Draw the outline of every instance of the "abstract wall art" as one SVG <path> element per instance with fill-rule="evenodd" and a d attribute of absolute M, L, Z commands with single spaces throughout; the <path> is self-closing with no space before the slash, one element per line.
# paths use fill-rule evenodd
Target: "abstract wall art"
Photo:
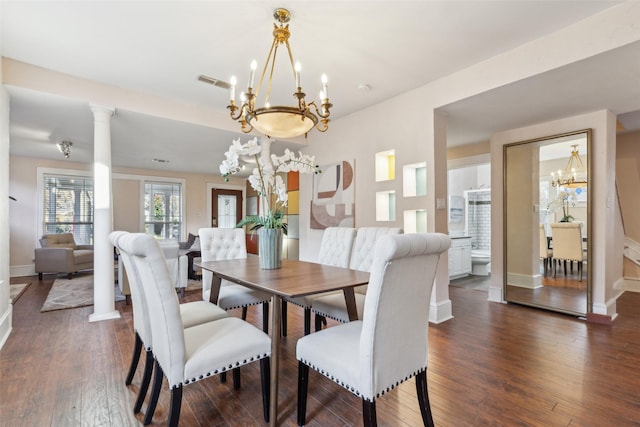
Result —
<path fill-rule="evenodd" d="M 314 175 L 313 184 L 313 194 L 310 212 L 310 229 L 324 229 L 328 227 L 355 227 L 355 203 L 354 160 L 350 161 L 342 161 L 327 165 L 321 167 L 322 173 Z"/>

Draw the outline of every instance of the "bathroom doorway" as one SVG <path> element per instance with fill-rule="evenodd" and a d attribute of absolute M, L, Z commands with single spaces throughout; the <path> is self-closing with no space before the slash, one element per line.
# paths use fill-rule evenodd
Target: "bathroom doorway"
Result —
<path fill-rule="evenodd" d="M 464 237 L 469 239 L 471 244 L 469 255 L 471 259 L 471 269 L 468 276 L 452 280 L 450 284 L 475 288 L 487 288 L 491 269 L 491 168 L 490 163 L 467 164 L 456 167 L 450 165 L 448 173 L 449 217 L 449 233 L 451 237 L 456 238 Z M 481 281 L 484 285 L 480 285 Z"/>

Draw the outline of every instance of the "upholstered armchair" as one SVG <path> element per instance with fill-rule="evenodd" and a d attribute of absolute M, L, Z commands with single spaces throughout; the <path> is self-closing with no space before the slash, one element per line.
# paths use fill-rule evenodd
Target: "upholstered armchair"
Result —
<path fill-rule="evenodd" d="M 82 270 L 93 269 L 94 265 L 94 253 L 92 245 L 77 245 L 72 233 L 63 233 L 61 234 L 44 234 L 40 240 L 41 248 L 35 248 L 35 270 L 38 275 L 40 281 L 43 277 L 43 273 L 67 273 L 70 280 L 73 273 Z"/>

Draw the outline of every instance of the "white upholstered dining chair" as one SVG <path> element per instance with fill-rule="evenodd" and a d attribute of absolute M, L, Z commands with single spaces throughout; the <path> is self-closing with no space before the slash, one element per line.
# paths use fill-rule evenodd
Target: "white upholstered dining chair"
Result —
<path fill-rule="evenodd" d="M 582 241 L 582 223 L 576 222 L 567 222 L 563 223 L 555 223 L 551 224 L 553 248 L 554 270 L 554 277 L 556 276 L 557 270 L 557 265 L 563 260 L 565 276 L 567 272 L 567 261 L 571 262 L 576 261 L 578 265 L 579 281 L 582 281 L 583 271 L 583 263 L 585 260 Z"/>
<path fill-rule="evenodd" d="M 150 325 L 155 361 L 154 389 L 161 384 L 165 376 L 171 392 L 168 426 L 177 426 L 179 421 L 182 397 L 182 388 L 187 385 L 258 360 L 261 364 L 261 371 L 263 402 L 263 414 L 265 421 L 269 421 L 269 360 L 271 352 L 271 339 L 263 332 L 246 322 L 235 317 L 227 317 L 187 328 L 184 327 L 180 312 L 180 305 L 171 280 L 162 251 L 153 236 L 139 233 L 126 235 L 119 237 L 117 243 L 123 251 L 129 254 L 139 275 L 145 310 L 143 315 L 147 316 Z M 155 401 L 149 404 L 155 408 Z"/>
<path fill-rule="evenodd" d="M 362 227 L 357 229 L 357 233 L 353 245 L 348 266 L 351 269 L 369 272 L 371 268 L 373 257 L 373 253 L 377 242 L 382 236 L 400 234 L 403 232 L 402 228 L 394 227 Z M 343 292 L 334 292 L 336 293 L 324 294 L 312 299 L 312 309 L 315 313 L 315 331 L 321 330 L 323 318 L 328 318 L 339 321 L 344 323 L 349 321 L 348 314 Z M 355 296 L 358 318 L 361 318 L 367 289 L 367 284 L 359 287 L 355 288 L 354 296 Z"/>
<path fill-rule="evenodd" d="M 550 272 L 553 260 L 553 250 L 549 246 L 549 241 L 547 237 L 546 232 L 544 225 L 542 222 L 539 226 L 539 257 L 543 260 L 543 264 L 544 276 L 546 276 L 548 272 Z"/>
<path fill-rule="evenodd" d="M 362 320 L 341 324 L 300 338 L 297 343 L 296 356 L 299 363 L 298 386 L 298 424 L 302 426 L 306 421 L 306 404 L 309 379 L 309 366 L 362 399 L 364 426 L 376 426 L 376 399 L 414 376 L 423 422 L 427 427 L 433 424 L 427 389 L 426 372 L 428 361 L 428 330 L 430 298 L 440 255 L 450 247 L 450 238 L 440 233 L 425 234 L 388 235 L 379 239 L 375 248 Z"/>
<path fill-rule="evenodd" d="M 322 238 L 317 262 L 321 264 L 347 268 L 350 262 L 353 244 L 356 233 L 356 229 L 347 227 L 330 227 L 325 229 Z M 311 313 L 312 303 L 320 295 L 310 295 L 310 296 L 294 298 L 282 298 L 282 322 L 283 336 L 287 336 L 287 301 L 304 308 L 304 335 L 310 334 Z M 342 291 L 321 294 L 320 296 L 326 296 L 330 294 L 336 294 L 343 295 Z"/>
<path fill-rule="evenodd" d="M 110 242 L 115 246 L 119 253 L 119 260 L 126 271 L 122 273 L 127 275 L 130 295 L 132 300 L 134 338 L 134 347 L 129 369 L 125 382 L 126 386 L 131 384 L 144 346 L 145 352 L 145 365 L 139 390 L 134 407 L 134 413 L 139 412 L 142 408 L 152 375 L 154 361 L 152 349 L 152 337 L 149 317 L 146 314 L 147 309 L 139 274 L 130 254 L 121 247 L 119 239 L 130 234 L 124 231 L 115 231 L 109 234 Z M 196 301 L 179 305 L 180 315 L 184 327 L 186 328 L 227 317 L 227 312 L 215 305 L 204 301 Z M 151 423 L 155 407 L 148 406 L 145 416 L 145 423 Z M 167 267 L 172 278 L 171 267 L 167 262 Z"/>
<path fill-rule="evenodd" d="M 233 259 L 242 259 L 247 257 L 245 234 L 243 228 L 201 228 L 199 232 L 202 262 Z M 226 310 L 242 308 L 242 319 L 246 320 L 248 306 L 262 304 L 263 310 L 263 331 L 268 333 L 269 317 L 269 303 L 271 298 L 270 294 L 227 281 L 222 279 L 217 305 Z M 202 270 L 202 284 L 203 300 L 210 301 L 212 271 Z"/>

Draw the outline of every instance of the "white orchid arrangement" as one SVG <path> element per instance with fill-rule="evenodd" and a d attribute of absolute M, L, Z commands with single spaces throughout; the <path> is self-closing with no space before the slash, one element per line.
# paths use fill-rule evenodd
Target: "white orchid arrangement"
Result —
<path fill-rule="evenodd" d="M 266 228 L 281 228 L 286 235 L 287 225 L 284 221 L 282 210 L 287 206 L 288 198 L 286 186 L 281 176 L 276 174 L 294 171 L 302 173 L 321 173 L 320 168 L 315 163 L 315 157 L 303 154 L 300 151 L 297 155 L 286 148 L 284 155 L 279 157 L 272 154 L 269 162 L 265 162 L 261 156 L 262 148 L 256 137 L 242 144 L 239 138 L 233 141 L 225 155 L 225 159 L 220 166 L 220 172 L 227 182 L 230 176 L 241 171 L 240 156 L 253 156 L 257 166 L 248 178 L 250 185 L 261 196 L 265 214 L 248 216 L 241 221 L 237 226 L 252 225 L 251 229 Z"/>
<path fill-rule="evenodd" d="M 577 195 L 575 191 L 565 189 L 564 191 L 560 193 L 558 197 L 548 205 L 549 212 L 553 212 L 558 208 L 562 207 L 563 211 L 563 216 L 559 222 L 570 222 L 575 219 L 569 212 L 569 205 L 576 207 Z"/>

